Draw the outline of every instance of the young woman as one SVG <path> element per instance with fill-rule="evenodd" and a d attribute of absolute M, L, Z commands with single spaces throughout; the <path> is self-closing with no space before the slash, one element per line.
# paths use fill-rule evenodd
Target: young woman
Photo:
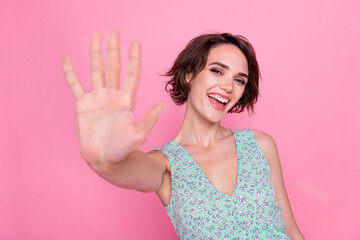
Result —
<path fill-rule="evenodd" d="M 166 86 L 176 104 L 186 103 L 186 110 L 183 122 L 176 137 L 160 148 L 146 154 L 138 149 L 144 142 L 164 107 L 161 103 L 150 108 L 140 123 L 135 124 L 133 113 L 136 93 L 140 77 L 140 67 L 141 55 L 140 44 L 137 40 L 131 44 L 127 74 L 122 89 L 119 89 L 120 73 L 119 36 L 115 30 L 109 35 L 106 71 L 106 77 L 101 56 L 101 35 L 93 34 L 90 45 L 93 91 L 89 93 L 84 92 L 75 74 L 68 55 L 63 57 L 63 71 L 75 97 L 76 121 L 76 129 L 80 147 L 81 156 L 98 175 L 116 186 L 143 192 L 155 192 L 166 209 L 180 239 L 290 239 L 304 239 L 297 226 L 289 202 L 283 180 L 281 166 L 275 142 L 268 134 L 256 130 L 246 129 L 237 131 L 227 129 L 221 126 L 220 121 L 227 112 L 253 111 L 258 95 L 259 71 L 254 50 L 251 45 L 244 37 L 227 34 L 207 34 L 194 38 L 180 54 L 167 75 L 171 77 Z"/>

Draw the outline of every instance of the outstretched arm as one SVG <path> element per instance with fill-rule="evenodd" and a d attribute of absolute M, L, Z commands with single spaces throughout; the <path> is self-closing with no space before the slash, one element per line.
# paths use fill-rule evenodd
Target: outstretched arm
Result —
<path fill-rule="evenodd" d="M 299 229 L 296 223 L 290 204 L 286 190 L 284 182 L 283 177 L 280 160 L 275 141 L 271 136 L 263 132 L 253 130 L 254 135 L 257 142 L 261 150 L 268 161 L 271 168 L 271 179 L 276 195 L 277 200 L 280 206 L 285 224 L 285 229 L 287 233 L 292 240 L 305 240 Z"/>
<path fill-rule="evenodd" d="M 111 183 L 120 187 L 139 190 L 144 192 L 155 191 L 161 183 L 162 175 L 165 170 L 164 164 L 150 155 L 137 150 L 145 141 L 163 108 L 163 104 L 157 104 L 150 108 L 140 123 L 136 124 L 134 120 L 134 109 L 136 93 L 140 79 L 141 65 L 141 47 L 138 41 L 132 42 L 129 53 L 128 68 L 122 90 L 119 88 L 120 82 L 120 64 L 119 35 L 117 31 L 112 31 L 109 36 L 107 50 L 106 77 L 101 56 L 101 34 L 94 34 L 91 39 L 90 48 L 93 91 L 85 93 L 73 69 L 69 56 L 64 56 L 62 60 L 62 67 L 67 81 L 73 93 L 75 100 L 76 131 L 80 147 L 80 154 L 90 167 L 100 176 Z"/>

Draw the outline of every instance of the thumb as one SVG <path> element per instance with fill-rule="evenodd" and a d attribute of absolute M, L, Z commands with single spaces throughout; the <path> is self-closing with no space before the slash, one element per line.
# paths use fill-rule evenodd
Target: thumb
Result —
<path fill-rule="evenodd" d="M 153 128 L 157 121 L 159 116 L 164 109 L 166 104 L 160 103 L 153 105 L 147 112 L 140 123 L 138 124 L 143 127 L 144 135 L 147 136 L 150 132 L 152 128 Z"/>

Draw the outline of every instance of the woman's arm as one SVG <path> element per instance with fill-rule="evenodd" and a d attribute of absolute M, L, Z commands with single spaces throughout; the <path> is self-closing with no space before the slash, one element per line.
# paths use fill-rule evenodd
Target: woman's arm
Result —
<path fill-rule="evenodd" d="M 101 177 L 112 184 L 121 188 L 137 190 L 138 191 L 147 193 L 148 192 L 154 192 L 159 189 L 162 184 L 163 180 L 163 175 L 166 170 L 166 164 L 163 157 L 159 151 L 154 151 L 149 153 L 145 153 L 139 150 L 135 150 L 128 155 L 125 159 L 118 163 L 109 165 L 109 166 L 98 169 L 92 165 L 88 165 Z"/>
<path fill-rule="evenodd" d="M 91 39 L 90 49 L 93 90 L 85 93 L 76 75 L 69 57 L 65 55 L 62 60 L 62 67 L 67 81 L 73 93 L 75 100 L 75 108 L 76 130 L 81 156 L 92 169 L 100 176 L 116 186 L 145 192 L 156 191 L 162 183 L 162 177 L 166 167 L 165 162 L 152 153 L 146 154 L 137 149 L 143 144 L 152 128 L 155 124 L 163 108 L 162 104 L 158 104 L 151 107 L 139 123 L 135 123 L 134 113 L 135 98 L 140 78 L 141 68 L 141 49 L 139 41 L 134 41 L 130 47 L 127 73 L 123 85 L 120 90 L 120 58 L 119 35 L 117 31 L 112 31 L 109 36 L 107 47 L 107 56 L 106 69 L 104 69 L 101 53 L 101 34 L 94 34 Z"/>
<path fill-rule="evenodd" d="M 280 160 L 275 141 L 271 136 L 261 131 L 253 130 L 254 135 L 257 142 L 261 150 L 268 161 L 271 168 L 271 180 L 275 190 L 277 200 L 280 206 L 285 224 L 285 229 L 287 233 L 292 240 L 303 240 L 304 238 L 299 229 L 296 223 L 290 204 L 284 183 Z"/>

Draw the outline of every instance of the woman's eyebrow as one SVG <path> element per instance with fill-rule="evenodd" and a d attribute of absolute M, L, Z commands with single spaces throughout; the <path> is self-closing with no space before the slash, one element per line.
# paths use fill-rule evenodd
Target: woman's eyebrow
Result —
<path fill-rule="evenodd" d="M 227 70 L 229 69 L 229 66 L 226 65 L 222 63 L 218 62 L 212 62 L 214 63 L 210 63 L 209 66 L 213 65 L 217 65 Z M 244 73 L 240 72 L 236 75 L 238 75 L 244 77 L 248 79 L 248 75 Z"/>
<path fill-rule="evenodd" d="M 228 70 L 230 68 L 228 66 L 222 63 L 218 62 L 214 62 L 210 64 L 209 65 L 209 66 L 213 65 L 217 65 L 223 68 Z"/>
<path fill-rule="evenodd" d="M 246 78 L 247 80 L 249 78 L 247 74 L 240 72 L 239 71 L 238 75 Z"/>

